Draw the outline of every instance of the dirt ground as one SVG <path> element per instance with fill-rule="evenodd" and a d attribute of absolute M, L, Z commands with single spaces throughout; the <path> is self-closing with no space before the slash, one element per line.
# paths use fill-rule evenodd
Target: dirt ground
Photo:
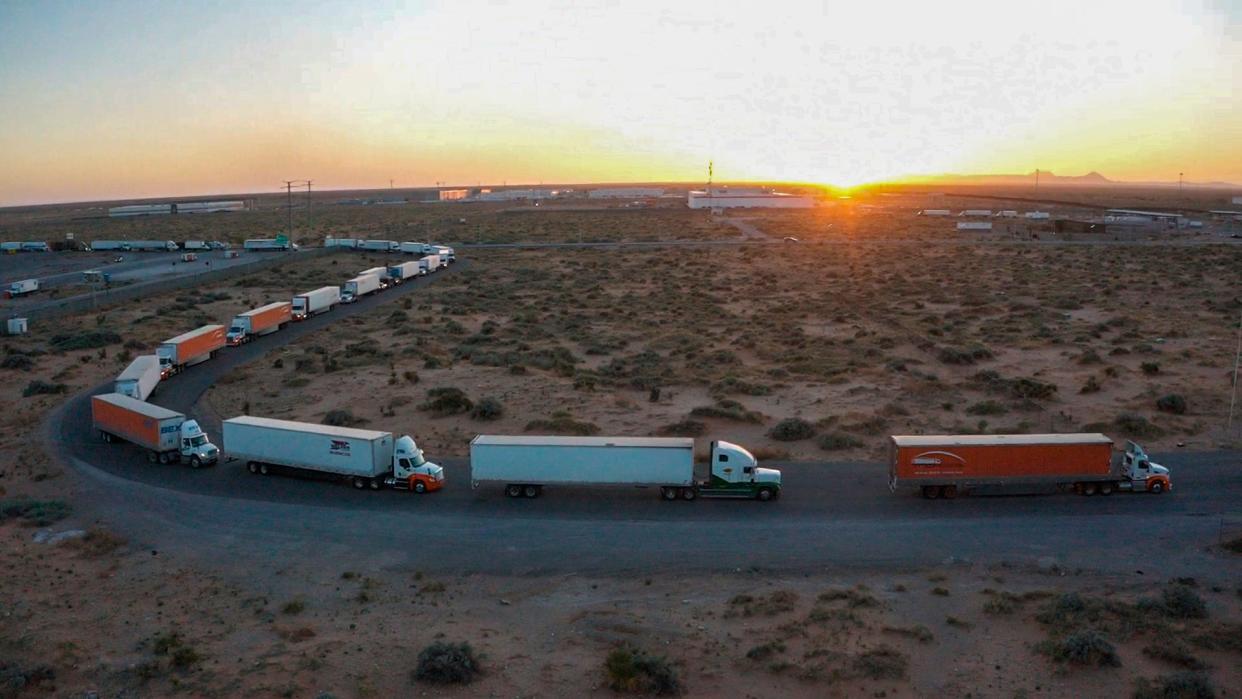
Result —
<path fill-rule="evenodd" d="M 650 654 L 690 696 L 1131 696 L 1144 680 L 1190 687 L 1206 678 L 1223 697 L 1242 687 L 1242 580 L 1168 580 L 1155 571 L 1123 578 L 1054 568 L 985 568 L 960 561 L 921 570 L 830 570 L 789 577 L 756 570 L 678 578 L 653 572 L 613 578 L 441 576 L 394 568 L 352 569 L 319 561 L 273 561 L 261 570 L 214 558 L 143 549 L 72 510 L 77 475 L 42 452 L 35 430 L 65 396 L 115 376 L 130 358 L 170 336 L 308 288 L 335 282 L 384 258 L 341 254 L 190 293 L 171 294 L 35 328 L 29 336 L 0 341 L 0 499 L 0 696 L 610 696 L 607 654 L 628 645 Z M 814 244 L 714 250 L 471 252 L 472 269 L 439 281 L 410 299 L 296 344 L 233 375 L 208 394 L 214 409 L 320 421 L 333 409 L 369 426 L 415 433 L 430 454 L 460 454 L 476 432 L 581 431 L 622 434 L 687 434 L 740 441 L 767 458 L 873 459 L 893 432 L 1102 429 L 1117 438 L 1135 436 L 1157 448 L 1221 446 L 1242 277 L 1242 252 L 1222 245 L 1179 248 L 998 245 L 898 246 L 866 238 L 853 245 Z M 466 687 L 446 687 L 411 678 L 419 653 L 434 641 L 467 642 L 480 654 L 481 676 Z M 805 419 L 814 435 L 789 441 L 770 435 L 788 417 Z M 471 408 L 450 393 L 428 396 L 432 389 L 460 388 Z"/>
<path fill-rule="evenodd" d="M 735 441 L 770 459 L 880 458 L 889 434 L 1100 431 L 1163 450 L 1177 446 L 1206 449 L 1232 443 L 1225 433 L 1237 315 L 1242 311 L 1242 248 L 1219 246 L 1168 248 L 961 244 L 935 249 L 861 241 L 850 244 L 628 251 L 480 251 L 470 254 L 472 268 L 392 307 L 347 322 L 341 332 L 305 338 L 263 364 L 244 368 L 211 390 L 207 398 L 219 415 L 252 414 L 318 422 L 335 410 L 344 422 L 414 435 L 431 454 L 463 455 L 473 434 L 539 432 L 690 436 Z"/>

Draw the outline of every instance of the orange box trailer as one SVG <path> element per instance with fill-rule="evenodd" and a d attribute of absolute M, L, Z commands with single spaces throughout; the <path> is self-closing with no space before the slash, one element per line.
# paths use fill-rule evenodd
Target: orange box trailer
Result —
<path fill-rule="evenodd" d="M 283 327 L 292 320 L 292 302 L 276 302 L 239 314 L 234 318 L 226 335 L 226 340 L 228 344 L 236 346 L 247 342 L 256 337 L 272 333 Z"/>
<path fill-rule="evenodd" d="M 117 437 L 155 452 L 166 452 L 178 449 L 181 425 L 186 419 L 184 415 L 122 394 L 111 393 L 93 396 L 91 402 L 93 423 L 96 430 L 107 437 Z"/>
<path fill-rule="evenodd" d="M 927 498 L 952 497 L 973 489 L 1010 486 L 1055 486 L 1059 489 L 1071 489 L 1084 494 L 1108 494 L 1117 490 L 1149 490 L 1160 493 L 1171 487 L 1167 469 L 1151 462 L 1139 446 L 1130 442 L 1124 454 L 1114 457 L 1112 440 L 1101 433 L 1076 434 L 892 436 L 890 446 L 890 490 L 917 490 Z"/>
<path fill-rule="evenodd" d="M 220 349 L 224 347 L 226 330 L 223 325 L 207 325 L 167 340 L 158 347 L 156 353 L 160 358 L 161 368 L 165 378 L 189 366 L 205 361 L 214 355 Z"/>

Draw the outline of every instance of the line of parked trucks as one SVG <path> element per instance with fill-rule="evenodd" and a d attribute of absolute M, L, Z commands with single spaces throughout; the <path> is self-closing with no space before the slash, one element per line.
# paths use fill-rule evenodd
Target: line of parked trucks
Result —
<path fill-rule="evenodd" d="M 431 273 L 447 265 L 449 258 L 431 255 L 418 260 L 364 270 L 342 287 L 330 286 L 295 295 L 288 301 L 274 302 L 236 315 L 228 326 L 209 324 L 166 340 L 157 346 L 154 354 L 136 357 L 115 379 L 112 393 L 94 396 L 92 400 L 93 427 L 105 441 L 129 441 L 147 450 L 149 460 L 161 463 L 187 462 L 194 467 L 216 463 L 219 452 L 195 421 L 147 401 L 162 380 L 213 357 L 226 346 L 238 346 L 282 329 L 290 322 L 329 311 L 343 300 L 349 302 L 406 280 Z M 429 477 L 430 471 L 420 463 L 408 470 L 420 478 Z M 429 481 L 417 487 L 411 487 L 419 492 L 439 487 Z"/>

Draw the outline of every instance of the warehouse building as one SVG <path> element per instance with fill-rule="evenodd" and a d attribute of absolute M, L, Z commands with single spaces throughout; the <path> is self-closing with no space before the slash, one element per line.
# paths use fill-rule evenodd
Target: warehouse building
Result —
<path fill-rule="evenodd" d="M 1108 209 L 1106 220 L 1115 223 L 1127 223 L 1131 225 L 1139 223 L 1156 224 L 1171 228 L 1182 228 L 1188 226 L 1188 219 L 1181 214 L 1175 213 L 1122 209 Z"/>
<path fill-rule="evenodd" d="M 503 190 L 482 190 L 477 198 L 482 201 L 508 201 L 549 199 L 558 195 L 557 190 L 547 189 L 507 189 Z"/>
<path fill-rule="evenodd" d="M 438 191 L 438 201 L 461 201 L 467 199 L 470 193 L 469 189 L 443 189 Z"/>
<path fill-rule="evenodd" d="M 994 228 L 992 222 L 988 221 L 964 221 L 956 223 L 956 230 L 985 231 L 990 231 Z"/>
<path fill-rule="evenodd" d="M 688 193 L 687 205 L 692 209 L 701 209 L 722 210 L 728 208 L 782 208 L 801 209 L 814 207 L 815 203 L 812 197 L 803 195 L 796 195 L 758 190 L 737 190 L 731 191 L 712 189 L 707 191 L 693 190 Z"/>

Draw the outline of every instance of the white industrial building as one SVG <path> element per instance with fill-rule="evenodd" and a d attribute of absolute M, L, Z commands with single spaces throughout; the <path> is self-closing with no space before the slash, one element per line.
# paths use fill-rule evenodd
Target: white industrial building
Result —
<path fill-rule="evenodd" d="M 749 191 L 736 190 L 730 191 L 712 189 L 707 191 L 693 190 L 688 193 L 687 203 L 689 208 L 694 209 L 755 208 L 812 208 L 816 204 L 811 196 L 753 190 Z"/>
<path fill-rule="evenodd" d="M 124 217 L 160 215 L 209 213 L 241 211 L 247 207 L 245 201 L 239 200 L 222 201 L 183 202 L 168 204 L 150 204 L 128 205 L 109 208 L 109 217 Z"/>
<path fill-rule="evenodd" d="M 964 210 L 957 215 L 960 217 L 990 217 L 994 214 L 991 210 L 981 209 L 967 209 L 969 210 Z"/>
<path fill-rule="evenodd" d="M 1233 197 L 1232 200 L 1232 204 L 1241 205 L 1242 205 L 1242 197 Z"/>
<path fill-rule="evenodd" d="M 1049 212 L 1036 211 L 1032 211 L 1025 214 L 1025 218 L 1032 220 L 1046 220 L 1050 218 Z"/>
<path fill-rule="evenodd" d="M 665 191 L 663 188 L 639 187 L 617 187 L 613 188 L 603 188 L 590 190 L 587 198 L 596 199 L 621 198 L 633 199 L 638 198 L 654 198 L 663 196 Z"/>
<path fill-rule="evenodd" d="M 951 211 L 947 209 L 925 209 L 918 212 L 918 215 L 924 216 L 945 217 L 951 216 Z"/>
<path fill-rule="evenodd" d="M 485 190 L 480 193 L 477 198 L 483 201 L 505 201 L 528 200 L 539 200 L 552 198 L 558 195 L 558 190 L 546 189 L 507 189 L 505 190 L 491 191 Z"/>
<path fill-rule="evenodd" d="M 1126 223 L 1139 223 L 1160 224 L 1170 228 L 1182 228 L 1187 226 L 1188 219 L 1179 213 L 1159 212 L 1123 209 L 1109 209 L 1105 218 L 1105 222 Z M 1116 219 L 1115 222 L 1109 219 Z"/>

